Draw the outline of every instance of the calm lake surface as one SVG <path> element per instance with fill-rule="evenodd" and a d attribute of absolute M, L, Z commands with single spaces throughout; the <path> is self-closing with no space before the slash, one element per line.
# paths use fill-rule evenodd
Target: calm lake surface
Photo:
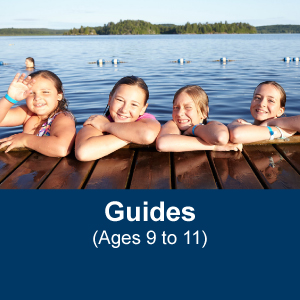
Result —
<path fill-rule="evenodd" d="M 173 94 L 181 87 L 188 84 L 196 84 L 201 86 L 209 96 L 210 104 L 210 120 L 218 120 L 226 124 L 239 117 L 252 121 L 249 109 L 250 103 L 254 89 L 261 82 L 267 80 L 274 80 L 281 84 L 287 93 L 286 116 L 300 114 L 300 106 L 299 63 L 295 62 L 286 63 L 281 60 L 285 57 L 300 57 L 300 34 L 246 35 L 217 35 L 210 35 L 104 36 L 83 36 L 11 37 L 0 37 L 0 60 L 10 65 L 0 66 L 0 88 L 1 96 L 5 95 L 10 83 L 17 72 L 25 72 L 25 57 L 32 56 L 36 62 L 36 69 L 48 69 L 57 74 L 63 82 L 66 96 L 69 101 L 69 107 L 77 119 L 77 131 L 81 128 L 84 121 L 92 114 L 102 114 L 107 103 L 109 93 L 116 82 L 121 78 L 128 75 L 135 75 L 143 78 L 149 87 L 150 95 L 147 112 L 154 114 L 162 124 L 171 118 Z M 114 58 L 127 62 L 117 65 L 107 63 L 102 66 L 88 63 L 102 58 L 110 61 Z M 0 128 L 0 138 L 22 131 L 18 128 Z M 219 60 L 221 56 L 235 61 L 223 65 L 212 60 Z M 180 58 L 192 61 L 188 64 L 170 63 Z"/>

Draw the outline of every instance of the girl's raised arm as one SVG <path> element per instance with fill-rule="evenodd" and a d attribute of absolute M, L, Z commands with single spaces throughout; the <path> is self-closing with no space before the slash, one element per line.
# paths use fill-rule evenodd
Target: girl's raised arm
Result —
<path fill-rule="evenodd" d="M 20 101 L 26 98 L 29 94 L 31 90 L 32 86 L 35 80 L 28 76 L 25 80 L 25 74 L 19 75 L 21 74 L 17 73 L 13 80 L 8 89 L 7 95 L 0 100 L 0 127 L 8 127 L 22 125 L 26 120 L 28 114 L 28 110 L 25 104 L 16 108 L 12 108 L 15 103 Z"/>

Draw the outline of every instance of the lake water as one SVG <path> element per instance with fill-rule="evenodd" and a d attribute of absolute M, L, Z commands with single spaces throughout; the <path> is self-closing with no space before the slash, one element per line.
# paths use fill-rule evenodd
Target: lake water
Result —
<path fill-rule="evenodd" d="M 188 84 L 196 84 L 201 86 L 209 96 L 210 104 L 210 120 L 218 120 L 226 124 L 239 117 L 252 121 L 249 109 L 250 103 L 254 89 L 260 82 L 267 80 L 274 80 L 281 84 L 287 93 L 287 101 L 286 112 L 287 116 L 300 114 L 300 106 L 299 63 L 295 62 L 286 63 L 281 60 L 285 57 L 300 57 L 300 34 L 248 35 L 211 35 L 103 36 L 79 36 L 15 37 L 0 37 L 0 60 L 10 65 L 0 66 L 0 95 L 5 95 L 8 87 L 16 72 L 25 72 L 24 65 L 25 58 L 29 56 L 34 57 L 36 64 L 36 69 L 48 69 L 57 74 L 63 82 L 66 96 L 70 103 L 69 107 L 77 119 L 77 131 L 81 128 L 84 121 L 92 114 L 102 114 L 107 102 L 109 93 L 116 82 L 121 78 L 128 75 L 135 75 L 143 78 L 149 87 L 150 95 L 147 112 L 154 114 L 162 124 L 171 118 L 173 94 L 181 87 Z M 95 64 L 87 64 L 101 58 L 107 60 L 116 58 L 127 63 L 116 65 L 107 63 L 100 67 Z M 0 138 L 20 131 L 20 128 L 0 128 Z M 225 56 L 233 61 L 224 65 L 213 61 Z M 192 61 L 188 64 L 170 63 L 180 58 Z"/>

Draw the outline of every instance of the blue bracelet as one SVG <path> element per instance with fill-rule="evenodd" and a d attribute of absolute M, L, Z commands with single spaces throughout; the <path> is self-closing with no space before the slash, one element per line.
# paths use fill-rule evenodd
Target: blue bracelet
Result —
<path fill-rule="evenodd" d="M 194 134 L 195 129 L 199 124 L 195 125 L 194 125 L 192 129 L 192 133 L 194 137 L 195 136 L 195 132 Z"/>
<path fill-rule="evenodd" d="M 270 137 L 269 140 L 273 140 L 274 138 L 274 132 L 271 127 L 267 126 L 268 129 L 270 133 Z"/>
<path fill-rule="evenodd" d="M 7 94 L 6 93 L 5 97 L 8 101 L 14 104 L 17 104 L 18 102 L 19 101 L 15 100 L 12 98 Z"/>

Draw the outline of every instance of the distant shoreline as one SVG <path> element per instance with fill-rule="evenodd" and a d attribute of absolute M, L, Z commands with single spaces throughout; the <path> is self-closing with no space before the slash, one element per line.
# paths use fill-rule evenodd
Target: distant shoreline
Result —
<path fill-rule="evenodd" d="M 279 25 L 257 26 L 255 27 L 247 23 L 234 23 L 230 24 L 221 22 L 212 24 L 206 23 L 205 24 L 197 23 L 190 24 L 189 22 L 184 25 L 164 24 L 151 24 L 151 23 L 139 20 L 128 20 L 122 21 L 116 23 L 110 22 L 104 26 L 92 27 L 82 27 L 78 29 L 74 28 L 69 30 L 65 29 L 30 28 L 4 28 L 0 29 L 0 36 L 61 36 L 65 35 L 70 36 L 111 35 L 158 35 L 199 34 L 280 34 L 300 34 L 300 25 Z"/>
<path fill-rule="evenodd" d="M 12 37 L 25 36 L 23 37 L 30 36 L 41 36 L 39 37 L 46 36 L 62 36 L 66 37 L 71 36 L 79 36 L 77 37 L 84 36 L 143 36 L 147 35 L 156 36 L 167 36 L 186 35 L 257 35 L 270 34 L 268 35 L 277 34 L 285 35 L 296 34 L 300 34 L 300 33 L 250 33 L 215 33 L 197 34 L 189 33 L 186 33 L 182 34 L 125 34 L 105 35 L 87 35 L 83 34 L 79 35 L 73 35 L 53 34 L 45 34 L 41 35 L 39 34 L 35 34 L 9 35 L 1 35 L 0 33 L 0 37 Z"/>

